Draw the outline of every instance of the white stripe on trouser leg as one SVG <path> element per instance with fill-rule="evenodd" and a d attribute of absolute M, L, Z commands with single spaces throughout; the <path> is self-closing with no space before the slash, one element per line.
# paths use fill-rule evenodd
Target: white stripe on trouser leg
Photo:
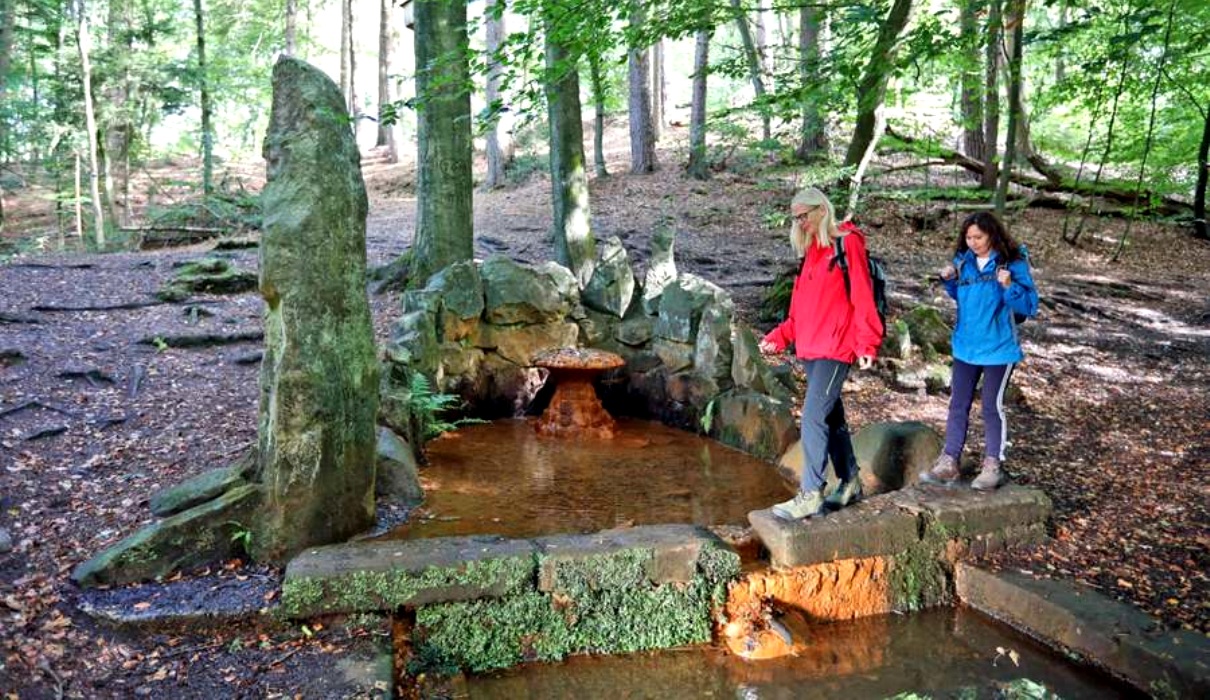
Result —
<path fill-rule="evenodd" d="M 835 365 L 833 371 L 833 373 L 829 381 L 829 383 L 825 391 L 825 396 L 830 395 L 834 380 L 835 380 L 839 372 L 839 365 Z"/>
<path fill-rule="evenodd" d="M 1007 421 L 1003 404 L 1007 386 L 1015 363 L 1010 363 L 1006 365 L 1004 374 L 997 392 L 995 405 L 1000 422 L 1000 447 L 999 454 L 995 457 L 1003 462 L 1007 441 Z"/>

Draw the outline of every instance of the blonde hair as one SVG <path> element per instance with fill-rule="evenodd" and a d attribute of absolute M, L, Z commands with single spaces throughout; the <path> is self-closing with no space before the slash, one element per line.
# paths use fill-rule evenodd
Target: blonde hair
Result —
<path fill-rule="evenodd" d="M 812 208 L 821 207 L 825 214 L 820 218 L 818 230 L 812 235 L 803 231 L 796 218 L 791 217 L 790 243 L 798 256 L 804 256 L 812 238 L 820 247 L 831 248 L 833 239 L 837 236 L 838 230 L 835 220 L 834 208 L 824 193 L 815 187 L 807 187 L 797 192 L 790 203 L 792 212 L 795 205 Z"/>

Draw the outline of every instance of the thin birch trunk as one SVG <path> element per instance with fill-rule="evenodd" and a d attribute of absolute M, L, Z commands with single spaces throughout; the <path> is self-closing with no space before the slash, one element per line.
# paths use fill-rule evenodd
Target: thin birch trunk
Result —
<path fill-rule="evenodd" d="M 707 82 L 709 62 L 709 46 L 712 29 L 702 29 L 696 33 L 694 70 L 692 81 L 692 100 L 690 124 L 688 174 L 695 179 L 704 180 L 709 178 L 706 147 L 706 112 Z"/>
<path fill-rule="evenodd" d="M 491 189 L 502 186 L 505 181 L 506 160 L 500 142 L 500 113 L 495 107 L 501 99 L 501 83 L 503 67 L 498 55 L 505 36 L 505 28 L 503 14 L 504 0 L 488 0 L 485 10 L 486 22 L 486 43 L 485 48 L 488 64 L 485 92 L 485 98 L 489 109 L 496 112 L 486 136 L 486 150 L 487 170 L 484 188 Z"/>
<path fill-rule="evenodd" d="M 598 178 L 608 177 L 608 172 L 604 154 L 603 141 L 603 135 L 605 127 L 605 83 L 600 63 L 600 56 L 593 50 L 588 56 L 590 71 L 590 76 L 594 106 L 594 171 Z"/>
<path fill-rule="evenodd" d="M 762 76 L 762 68 L 758 51 L 742 5 L 742 0 L 730 0 L 737 28 L 740 34 L 747 63 L 750 80 L 753 86 L 756 101 L 762 122 L 762 138 L 766 141 L 772 140 L 771 121 L 765 101 L 766 90 Z"/>
<path fill-rule="evenodd" d="M 203 195 L 209 197 L 213 191 L 213 148 L 214 138 L 212 124 L 212 110 L 207 73 L 208 68 L 205 49 L 204 17 L 202 0 L 194 0 L 194 6 L 197 38 L 198 70 L 200 94 L 203 170 Z"/>
<path fill-rule="evenodd" d="M 285 5 L 285 10 L 284 53 L 288 56 L 294 56 L 296 51 L 297 15 L 297 0 L 286 0 Z"/>
<path fill-rule="evenodd" d="M 77 43 L 80 55 L 86 128 L 89 142 L 89 183 L 94 217 L 95 243 L 100 250 L 106 245 L 103 210 L 100 194 L 100 176 L 97 127 L 92 96 L 92 82 L 90 56 L 91 48 L 86 6 L 84 0 L 77 0 Z"/>
<path fill-rule="evenodd" d="M 1009 20 L 1012 33 L 1012 46 L 1008 69 L 1009 120 L 1007 125 L 1005 150 L 1000 169 L 999 180 L 994 200 L 995 212 L 1002 217 L 1005 211 L 1008 188 L 1017 154 L 1018 132 L 1022 118 L 1021 75 L 1023 48 L 1023 30 L 1026 0 L 1010 0 L 1009 11 Z"/>

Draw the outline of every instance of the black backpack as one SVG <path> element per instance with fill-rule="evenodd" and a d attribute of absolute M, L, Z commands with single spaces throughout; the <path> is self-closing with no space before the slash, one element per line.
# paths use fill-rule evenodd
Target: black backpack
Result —
<path fill-rule="evenodd" d="M 872 286 L 874 304 L 882 326 L 882 334 L 884 338 L 887 331 L 887 318 L 889 310 L 889 302 L 887 290 L 888 280 L 884 260 L 867 252 L 868 271 Z M 833 240 L 834 250 L 834 255 L 828 269 L 838 265 L 842 270 L 846 294 L 851 304 L 851 283 L 846 255 L 843 243 L 845 236 L 838 236 Z"/>

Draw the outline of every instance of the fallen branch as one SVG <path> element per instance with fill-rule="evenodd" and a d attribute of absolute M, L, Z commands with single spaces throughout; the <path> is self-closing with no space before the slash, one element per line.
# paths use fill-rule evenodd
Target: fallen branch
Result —
<path fill-rule="evenodd" d="M 21 403 L 4 409 L 0 409 L 0 417 L 4 417 L 25 410 L 36 407 L 41 407 L 71 417 L 75 417 L 75 413 L 68 410 L 40 400 L 35 399 L 25 401 Z"/>
<path fill-rule="evenodd" d="M 1088 197 L 1100 197 L 1124 204 L 1133 205 L 1137 202 L 1150 202 L 1157 194 L 1153 192 L 1115 189 L 1104 185 L 1093 186 L 1068 182 L 1057 184 L 1048 180 L 1028 176 L 1013 169 L 1010 174 L 1010 181 L 1016 184 L 1043 192 L 1056 192 Z M 983 162 L 971 158 L 958 152 L 933 146 L 945 162 L 959 166 L 971 172 L 982 173 L 985 167 Z M 1146 208 L 1157 213 L 1168 215 L 1186 213 L 1191 209 L 1191 205 L 1172 196 L 1159 197 L 1160 205 Z M 903 143 L 910 145 L 921 144 L 919 140 L 896 132 L 888 126 L 887 133 Z"/>
<path fill-rule="evenodd" d="M 204 347 L 233 344 L 263 340 L 264 335 L 262 331 L 249 331 L 227 335 L 209 334 L 187 335 L 151 336 L 138 340 L 139 344 L 180 348 Z"/>
<path fill-rule="evenodd" d="M 177 226 L 145 226 L 141 227 L 124 227 L 119 229 L 120 231 L 130 233 L 159 232 L 175 232 L 192 233 L 215 234 L 225 233 L 226 229 L 213 228 L 209 227 Z"/>
<path fill-rule="evenodd" d="M 23 262 L 21 263 L 13 263 L 8 266 L 12 267 L 46 269 L 89 269 L 95 266 L 91 263 L 68 263 L 60 264 L 29 262 Z"/>
<path fill-rule="evenodd" d="M 0 311 L 0 323 L 13 324 L 40 324 L 39 320 L 32 317 L 18 315 L 7 312 Z"/>
<path fill-rule="evenodd" d="M 33 306 L 30 310 L 42 312 L 77 312 L 123 310 L 143 308 L 165 304 L 167 302 L 159 300 L 145 300 L 133 302 L 124 302 L 112 304 L 86 305 L 82 306 L 68 305 L 58 305 L 50 304 Z"/>

